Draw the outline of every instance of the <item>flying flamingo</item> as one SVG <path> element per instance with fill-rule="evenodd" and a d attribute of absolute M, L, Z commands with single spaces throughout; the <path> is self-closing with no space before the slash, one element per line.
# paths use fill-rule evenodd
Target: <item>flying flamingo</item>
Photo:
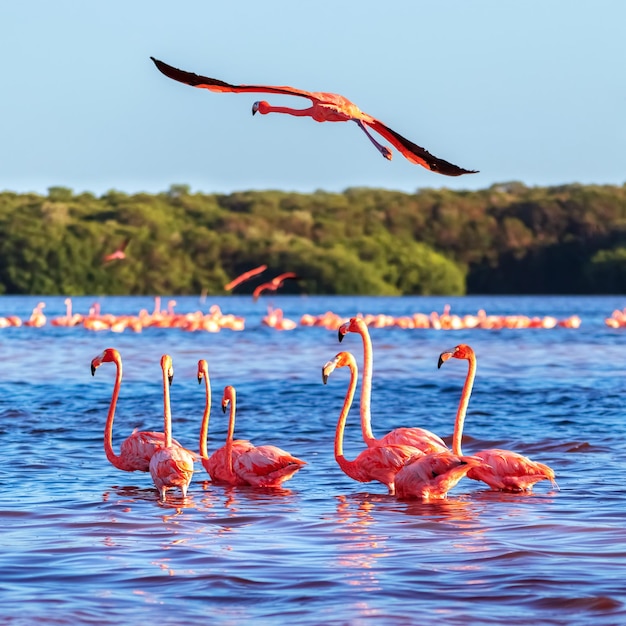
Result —
<path fill-rule="evenodd" d="M 362 337 L 364 356 L 364 368 L 362 384 L 360 407 L 361 426 L 363 439 L 368 447 L 392 444 L 400 444 L 412 446 L 426 453 L 448 451 L 447 446 L 440 437 L 430 431 L 417 427 L 404 427 L 396 428 L 379 439 L 374 437 L 371 425 L 371 393 L 373 366 L 373 351 L 371 339 L 367 325 L 361 317 L 353 317 L 338 328 L 338 340 L 342 341 L 346 333 L 351 332 L 357 333 Z"/>
<path fill-rule="evenodd" d="M 267 265 L 264 264 L 257 267 L 247 271 L 243 273 L 224 286 L 224 290 L 228 291 L 233 289 L 240 284 L 259 274 L 263 272 L 267 269 Z"/>
<path fill-rule="evenodd" d="M 229 456 L 227 462 L 232 462 L 232 470 L 235 475 L 230 481 L 226 480 L 232 484 L 241 484 L 240 480 L 249 485 L 259 487 L 278 487 L 285 481 L 291 478 L 306 463 L 274 445 L 263 445 L 258 447 L 254 446 L 238 455 Z M 236 408 L 236 392 L 233 386 L 227 385 L 224 390 L 222 401 L 222 408 L 225 413 L 230 403 L 229 424 L 229 429 L 227 437 L 227 446 L 233 437 Z"/>
<path fill-rule="evenodd" d="M 126 258 L 125 250 L 130 240 L 131 239 L 126 239 L 114 252 L 108 254 L 103 257 L 103 262 L 106 263 L 115 260 L 122 260 Z"/>
<path fill-rule="evenodd" d="M 322 369 L 322 378 L 325 385 L 329 376 L 337 368 L 348 366 L 350 371 L 350 381 L 337 424 L 335 436 L 334 449 L 335 458 L 342 471 L 351 478 L 360 482 L 378 481 L 387 486 L 390 495 L 394 495 L 396 487 L 396 476 L 403 466 L 412 459 L 424 455 L 422 451 L 412 446 L 399 444 L 383 444 L 366 448 L 352 461 L 345 458 L 343 450 L 343 440 L 346 421 L 353 401 L 357 383 L 358 373 L 357 365 L 353 355 L 348 352 L 339 352 L 333 360 L 327 362 Z"/>
<path fill-rule="evenodd" d="M 153 480 L 162 501 L 166 501 L 166 491 L 179 486 L 185 498 L 194 470 L 194 454 L 172 441 L 171 428 L 170 387 L 173 376 L 173 369 L 171 357 L 166 354 L 161 357 L 161 366 L 163 373 L 164 414 L 164 441 L 162 446 L 157 447 L 150 460 L 149 469 Z"/>
<path fill-rule="evenodd" d="M 264 100 L 253 103 L 252 114 L 282 113 L 302 117 L 307 116 L 319 122 L 335 122 L 354 121 L 363 131 L 384 158 L 391 160 L 393 154 L 389 148 L 380 144 L 366 128 L 369 127 L 387 140 L 411 162 L 422 166 L 431 171 L 450 176 L 455 176 L 477 172 L 473 170 L 467 170 L 434 156 L 423 148 L 410 141 L 391 129 L 375 118 L 361 111 L 357 106 L 341 95 L 319 92 L 311 92 L 287 86 L 233 85 L 220 80 L 201 76 L 175 68 L 163 62 L 151 57 L 156 66 L 163 74 L 172 79 L 194 87 L 204 88 L 214 92 L 227 92 L 238 93 L 247 92 L 291 95 L 306 98 L 311 101 L 311 107 L 304 109 L 296 109 L 272 106 Z"/>
<path fill-rule="evenodd" d="M 118 469 L 126 471 L 139 471 L 148 472 L 150 460 L 158 446 L 164 445 L 165 435 L 159 432 L 141 431 L 135 430 L 121 445 L 120 456 L 114 452 L 112 444 L 112 434 L 114 417 L 122 379 L 122 361 L 120 353 L 115 348 L 108 348 L 91 361 L 91 372 L 94 376 L 96 370 L 103 362 L 113 362 L 116 366 L 116 377 L 112 396 L 104 431 L 104 449 L 108 461 Z"/>
<path fill-rule="evenodd" d="M 295 272 L 285 272 L 275 277 L 269 281 L 262 284 L 256 287 L 253 292 L 253 299 L 256 301 L 263 291 L 275 291 L 280 288 L 285 280 L 293 279 L 298 281 L 299 277 Z"/>
<path fill-rule="evenodd" d="M 485 482 L 491 489 L 512 492 L 531 491 L 534 484 L 539 481 L 546 479 L 551 481 L 556 487 L 554 471 L 546 465 L 533 461 L 522 455 L 508 450 L 496 449 L 487 449 L 473 454 L 484 462 L 480 466 L 472 467 L 467 475 L 469 478 Z M 461 431 L 465 417 L 474 381 L 476 369 L 476 358 L 473 350 L 469 345 L 461 344 L 450 351 L 443 352 L 439 358 L 438 367 L 451 358 L 464 359 L 468 361 L 468 371 L 462 392 L 456 419 Z M 461 436 L 453 441 L 453 453 L 461 455 Z"/>
<path fill-rule="evenodd" d="M 210 476 L 213 482 L 220 482 L 233 485 L 248 485 L 246 481 L 235 474 L 233 470 L 233 459 L 250 450 L 254 447 L 249 441 L 241 440 L 233 440 L 234 430 L 234 412 L 232 418 L 229 422 L 226 444 L 217 450 L 209 458 L 207 443 L 207 436 L 210 416 L 211 396 L 211 389 L 207 361 L 201 358 L 198 362 L 197 376 L 200 384 L 204 378 L 205 384 L 205 407 L 201 424 L 200 432 L 199 447 L 202 465 Z"/>

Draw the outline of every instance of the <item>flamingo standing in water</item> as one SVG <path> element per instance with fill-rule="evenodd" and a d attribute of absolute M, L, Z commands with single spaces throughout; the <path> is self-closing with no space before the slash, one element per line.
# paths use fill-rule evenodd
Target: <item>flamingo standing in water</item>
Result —
<path fill-rule="evenodd" d="M 393 152 L 387 147 L 382 145 L 372 136 L 367 127 L 372 129 L 386 139 L 409 161 L 422 166 L 431 171 L 450 176 L 455 176 L 477 172 L 462 168 L 432 155 L 428 151 L 405 138 L 375 118 L 363 112 L 353 103 L 341 95 L 329 93 L 306 91 L 287 86 L 243 85 L 232 85 L 223 81 L 198 75 L 175 68 L 163 62 L 151 57 L 156 66 L 163 74 L 172 79 L 194 87 L 203 88 L 215 92 L 229 92 L 238 93 L 245 92 L 283 94 L 306 98 L 311 101 L 311 107 L 304 109 L 296 109 L 272 106 L 265 101 L 258 101 L 253 104 L 252 115 L 258 112 L 263 115 L 270 113 L 280 113 L 303 117 L 309 117 L 318 122 L 335 122 L 354 121 L 385 159 L 391 160 Z"/>
<path fill-rule="evenodd" d="M 228 283 L 224 286 L 224 290 L 228 291 L 231 290 L 240 284 L 259 274 L 263 272 L 267 269 L 267 265 L 264 264 L 257 267 L 247 271 L 243 273 Z"/>
<path fill-rule="evenodd" d="M 412 446 L 399 444 L 383 444 L 366 448 L 352 461 L 345 458 L 343 450 L 343 442 L 346 420 L 352 404 L 357 384 L 358 370 L 354 356 L 348 352 L 339 352 L 333 360 L 327 362 L 322 369 L 322 378 L 325 385 L 329 376 L 337 368 L 348 366 L 350 371 L 350 381 L 337 424 L 335 436 L 334 449 L 335 458 L 342 471 L 350 477 L 360 482 L 378 481 L 387 486 L 390 495 L 394 495 L 396 487 L 396 475 L 409 460 L 424 455 L 422 451 Z"/>
<path fill-rule="evenodd" d="M 285 272 L 275 277 L 269 281 L 262 284 L 256 287 L 253 292 L 253 299 L 256 301 L 263 291 L 275 291 L 283 285 L 284 281 L 289 279 L 298 280 L 299 276 L 293 272 Z"/>
<path fill-rule="evenodd" d="M 227 454 L 226 460 L 228 464 L 232 463 L 232 471 L 235 476 L 230 480 L 224 480 L 233 484 L 245 484 L 258 487 L 278 487 L 284 482 L 292 477 L 306 463 L 274 445 L 263 445 L 258 447 L 254 446 L 236 456 Z M 234 425 L 236 410 L 236 392 L 233 386 L 227 385 L 224 390 L 222 401 L 222 409 L 225 413 L 227 408 L 230 403 L 229 426 L 227 438 L 227 446 L 234 435 Z"/>
<path fill-rule="evenodd" d="M 363 439 L 368 447 L 392 444 L 400 444 L 412 446 L 426 453 L 448 451 L 447 446 L 440 437 L 430 431 L 417 427 L 404 427 L 396 428 L 379 439 L 374 437 L 371 425 L 371 393 L 373 366 L 373 353 L 372 344 L 367 325 L 361 317 L 353 317 L 347 322 L 341 325 L 338 330 L 338 340 L 342 341 L 346 333 L 351 332 L 357 333 L 361 336 L 363 344 L 364 362 L 360 407 L 361 426 Z"/>
<path fill-rule="evenodd" d="M 478 466 L 472 467 L 467 475 L 469 478 L 485 482 L 491 489 L 512 492 L 531 491 L 534 484 L 545 479 L 550 480 L 556 487 L 554 471 L 546 465 L 533 461 L 522 455 L 508 450 L 496 449 L 487 449 L 473 454 L 483 462 Z M 469 345 L 461 344 L 450 351 L 443 352 L 439 358 L 438 367 L 451 358 L 468 360 L 468 371 L 462 392 L 456 419 L 461 431 L 473 386 L 476 370 L 476 358 L 473 350 Z M 461 438 L 459 437 L 453 441 L 453 453 L 461 455 Z"/>
<path fill-rule="evenodd" d="M 209 458 L 207 442 L 207 436 L 210 416 L 211 390 L 207 360 L 199 359 L 197 374 L 199 384 L 204 378 L 205 384 L 205 407 L 200 430 L 199 447 L 202 464 L 213 482 L 219 482 L 234 485 L 248 485 L 247 481 L 235 474 L 233 470 L 233 459 L 250 450 L 254 447 L 249 441 L 241 440 L 233 440 L 234 430 L 234 416 L 229 422 L 226 444 L 217 450 Z"/>
<path fill-rule="evenodd" d="M 158 447 L 150 459 L 149 470 L 162 501 L 166 501 L 166 493 L 168 489 L 179 487 L 185 497 L 193 475 L 194 467 L 194 454 L 173 442 L 171 434 L 170 386 L 173 378 L 173 369 L 171 357 L 166 354 L 161 357 L 161 366 L 163 373 L 164 419 L 164 441 L 162 446 Z"/>
<path fill-rule="evenodd" d="M 113 362 L 116 366 L 116 378 L 104 431 L 104 449 L 108 461 L 118 469 L 126 471 L 139 471 L 148 472 L 150 461 L 157 447 L 164 445 L 165 437 L 164 433 L 148 431 L 135 431 L 126 439 L 122 442 L 119 456 L 114 452 L 112 444 L 112 436 L 113 424 L 122 378 L 122 361 L 120 353 L 115 348 L 108 348 L 91 361 L 91 372 L 93 377 L 97 368 L 104 362 Z M 175 445 L 181 445 L 174 441 Z"/>

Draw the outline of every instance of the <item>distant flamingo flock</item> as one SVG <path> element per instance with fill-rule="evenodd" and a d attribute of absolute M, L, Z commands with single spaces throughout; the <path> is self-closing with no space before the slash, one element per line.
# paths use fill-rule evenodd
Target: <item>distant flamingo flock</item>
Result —
<path fill-rule="evenodd" d="M 351 332 L 360 336 L 363 350 L 363 376 L 359 409 L 362 436 L 365 447 L 353 460 L 346 459 L 343 448 L 344 432 L 358 382 L 358 367 L 354 354 L 343 350 L 322 366 L 322 380 L 325 385 L 335 370 L 346 367 L 350 370 L 350 378 L 337 423 L 334 441 L 334 457 L 341 471 L 357 482 L 379 482 L 386 486 L 389 494 L 402 499 L 441 500 L 465 477 L 481 482 L 493 490 L 512 493 L 531 492 L 535 483 L 548 479 L 556 489 L 555 472 L 549 467 L 507 449 L 489 449 L 467 454 L 462 452 L 461 446 L 464 423 L 476 372 L 476 357 L 470 345 L 462 344 L 439 354 L 438 368 L 451 358 L 468 361 L 468 371 L 454 422 L 451 450 L 440 436 L 420 426 L 398 427 L 378 439 L 373 433 L 371 411 L 371 392 L 373 373 L 373 347 L 367 324 L 363 317 L 355 316 L 340 325 L 336 332 L 341 343 Z M 212 397 L 208 364 L 204 358 L 197 362 L 197 377 L 200 384 L 204 383 L 204 406 L 201 414 L 197 454 L 172 438 L 172 413 L 170 403 L 170 388 L 174 374 L 172 359 L 167 353 L 161 357 L 164 432 L 133 431 L 121 445 L 119 455 L 113 449 L 113 423 L 122 380 L 122 361 L 120 353 L 115 348 L 108 348 L 91 360 L 91 375 L 104 363 L 110 362 L 117 366 L 113 389 L 104 429 L 104 449 L 107 460 L 119 470 L 149 472 L 162 501 L 167 500 L 167 490 L 180 489 L 184 499 L 191 483 L 195 461 L 200 461 L 211 481 L 222 485 L 275 488 L 292 478 L 307 463 L 276 446 L 268 444 L 257 446 L 246 440 L 234 439 L 237 398 L 235 387 L 229 384 L 224 388 L 221 401 L 222 411 L 230 413 L 225 444 L 209 454 L 208 437 Z"/>
<path fill-rule="evenodd" d="M 16 315 L 0 316 L 0 329 L 23 326 L 41 328 L 48 324 L 61 327 L 81 327 L 90 331 L 108 331 L 118 333 L 126 331 L 140 332 L 148 328 L 172 328 L 190 332 L 198 331 L 217 332 L 222 330 L 243 331 L 247 322 L 244 317 L 222 312 L 221 308 L 215 304 L 210 306 L 207 312 L 199 310 L 183 313 L 175 312 L 176 300 L 170 299 L 166 308 L 161 309 L 161 299 L 157 295 L 153 311 L 143 309 L 136 313 L 117 315 L 102 312 L 99 302 L 94 303 L 85 314 L 73 312 L 71 298 L 65 298 L 66 311 L 64 315 L 48 318 L 45 313 L 45 302 L 39 302 L 33 309 L 29 317 L 23 319 Z M 553 316 L 534 317 L 518 314 L 503 315 L 499 314 L 487 314 L 483 308 L 475 314 L 460 315 L 451 313 L 449 305 L 445 305 L 441 313 L 434 311 L 428 314 L 419 312 L 398 316 L 383 314 L 360 314 L 366 326 L 374 328 L 428 329 L 441 330 L 483 329 L 491 330 L 510 329 L 551 329 L 559 327 L 577 329 L 581 324 L 580 316 L 574 315 L 560 319 Z M 270 305 L 261 320 L 262 325 L 278 330 L 292 330 L 298 327 L 321 327 L 335 331 L 349 319 L 331 311 L 320 314 L 303 314 L 298 321 L 287 318 L 281 308 Z M 609 327 L 617 328 L 626 326 L 626 311 L 616 311 L 604 321 Z"/>

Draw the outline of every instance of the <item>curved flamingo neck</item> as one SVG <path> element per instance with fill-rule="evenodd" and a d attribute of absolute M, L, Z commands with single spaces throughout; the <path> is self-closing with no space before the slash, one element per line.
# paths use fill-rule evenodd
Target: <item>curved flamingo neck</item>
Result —
<path fill-rule="evenodd" d="M 125 469 L 125 464 L 122 457 L 117 455 L 113 449 L 112 438 L 113 422 L 121 384 L 122 376 L 122 364 L 120 356 L 116 354 L 114 361 L 116 368 L 116 376 L 112 395 L 104 431 L 104 449 L 108 461 L 118 469 Z"/>
<path fill-rule="evenodd" d="M 162 360 L 163 378 L 164 415 L 164 446 L 169 449 L 172 445 L 171 422 L 171 413 L 170 392 L 167 367 Z"/>
<path fill-rule="evenodd" d="M 346 474 L 351 475 L 350 471 L 354 465 L 354 461 L 350 461 L 345 458 L 343 450 L 343 444 L 344 432 L 348 414 L 350 410 L 354 397 L 357 383 L 358 370 L 355 362 L 352 360 L 347 363 L 350 369 L 350 380 L 348 388 L 336 427 L 334 447 L 334 452 L 335 458 L 340 467 Z"/>
<path fill-rule="evenodd" d="M 205 458 L 208 458 L 208 451 L 207 438 L 210 415 L 211 395 L 211 391 L 208 370 L 203 367 L 201 371 L 205 381 L 205 406 L 201 424 L 199 443 L 199 447 L 200 455 Z"/>
<path fill-rule="evenodd" d="M 467 358 L 468 362 L 468 370 L 465 382 L 463 387 L 455 421 L 453 436 L 452 449 L 453 455 L 462 456 L 462 451 L 461 447 L 463 428 L 467 410 L 473 386 L 476 370 L 476 361 L 475 354 L 471 353 Z"/>
<path fill-rule="evenodd" d="M 361 336 L 363 344 L 363 353 L 364 359 L 360 405 L 360 412 L 362 436 L 364 441 L 369 447 L 377 441 L 373 434 L 371 424 L 371 393 L 373 373 L 373 349 L 370 334 L 364 321 L 360 320 L 357 323 L 357 332 Z"/>

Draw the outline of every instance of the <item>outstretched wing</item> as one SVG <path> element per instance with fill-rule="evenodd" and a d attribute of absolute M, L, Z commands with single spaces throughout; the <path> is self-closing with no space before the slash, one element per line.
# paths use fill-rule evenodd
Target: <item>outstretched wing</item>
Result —
<path fill-rule="evenodd" d="M 286 86 L 233 85 L 220 80 L 199 75 L 176 68 L 152 57 L 150 57 L 161 73 L 170 78 L 179 82 L 195 87 L 208 89 L 213 92 L 225 92 L 240 93 L 245 92 L 270 93 L 299 96 L 307 98 L 311 100 L 315 99 L 311 92 Z"/>
<path fill-rule="evenodd" d="M 479 171 L 465 169 L 432 155 L 428 151 L 407 139 L 398 133 L 394 131 L 376 119 L 363 121 L 370 127 L 386 139 L 393 145 L 411 162 L 422 166 L 434 172 L 449 176 L 459 176 L 465 174 L 476 173 Z"/>

